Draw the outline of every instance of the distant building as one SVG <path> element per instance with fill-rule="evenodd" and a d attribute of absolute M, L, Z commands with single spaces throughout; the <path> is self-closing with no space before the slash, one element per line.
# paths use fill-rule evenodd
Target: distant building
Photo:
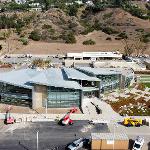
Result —
<path fill-rule="evenodd" d="M 80 60 L 78 59 L 87 60 L 89 59 L 90 60 L 107 59 L 122 59 L 122 54 L 120 54 L 120 53 L 116 51 L 117 52 L 89 52 L 75 53 L 67 53 L 66 58 L 68 59 L 72 59 L 76 60 L 74 59 Z"/>

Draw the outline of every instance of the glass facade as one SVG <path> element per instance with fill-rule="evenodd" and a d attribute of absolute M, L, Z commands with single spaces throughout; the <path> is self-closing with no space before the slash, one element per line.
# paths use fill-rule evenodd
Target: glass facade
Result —
<path fill-rule="evenodd" d="M 32 91 L 31 89 L 27 89 L 25 88 L 12 85 L 0 82 L 0 103 L 3 103 L 13 105 L 20 106 L 31 107 L 32 103 Z"/>
<path fill-rule="evenodd" d="M 96 76 L 101 80 L 100 85 L 100 89 L 102 93 L 106 91 L 109 91 L 120 87 L 120 75 L 119 74 L 115 75 L 117 74 L 114 74 L 110 75 L 102 75 Z"/>
<path fill-rule="evenodd" d="M 132 79 L 133 79 L 132 75 L 131 77 L 126 77 L 125 80 L 125 87 L 128 87 L 130 84 Z"/>
<path fill-rule="evenodd" d="M 47 94 L 48 92 L 47 100 L 48 98 L 47 106 L 50 108 L 64 108 L 76 106 L 78 107 L 80 104 L 81 95 L 81 91 L 80 90 L 70 89 L 61 88 L 55 87 L 48 87 L 48 91 Z M 44 101 L 43 104 L 45 107 Z"/>

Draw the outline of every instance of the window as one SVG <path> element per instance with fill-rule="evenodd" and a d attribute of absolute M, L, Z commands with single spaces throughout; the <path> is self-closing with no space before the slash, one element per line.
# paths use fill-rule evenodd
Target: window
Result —
<path fill-rule="evenodd" d="M 69 89 L 60 88 L 52 87 L 48 87 L 48 107 L 62 107 L 62 108 L 75 106 L 79 106 L 80 102 L 80 92 L 79 90 Z"/>

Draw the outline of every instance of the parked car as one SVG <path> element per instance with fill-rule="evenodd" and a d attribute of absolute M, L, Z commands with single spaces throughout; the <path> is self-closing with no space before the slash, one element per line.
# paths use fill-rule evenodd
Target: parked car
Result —
<path fill-rule="evenodd" d="M 87 146 L 89 143 L 90 142 L 89 139 L 85 138 L 80 138 L 76 140 L 67 146 L 67 150 L 78 150 L 78 149 L 83 147 L 87 147 Z"/>
<path fill-rule="evenodd" d="M 133 149 L 131 150 L 141 150 L 144 143 L 144 138 L 139 136 L 138 136 L 135 141 L 133 147 Z"/>

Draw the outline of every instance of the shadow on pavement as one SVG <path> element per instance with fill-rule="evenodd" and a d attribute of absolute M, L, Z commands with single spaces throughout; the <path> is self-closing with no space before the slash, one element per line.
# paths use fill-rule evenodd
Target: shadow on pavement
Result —
<path fill-rule="evenodd" d="M 129 140 L 129 145 L 128 149 L 131 150 L 132 150 L 134 142 L 134 140 L 130 139 Z"/>
<path fill-rule="evenodd" d="M 19 145 L 25 150 L 32 150 L 30 149 L 24 145 L 19 141 Z"/>
<path fill-rule="evenodd" d="M 150 142 L 146 145 L 148 145 L 148 150 L 150 150 Z"/>

